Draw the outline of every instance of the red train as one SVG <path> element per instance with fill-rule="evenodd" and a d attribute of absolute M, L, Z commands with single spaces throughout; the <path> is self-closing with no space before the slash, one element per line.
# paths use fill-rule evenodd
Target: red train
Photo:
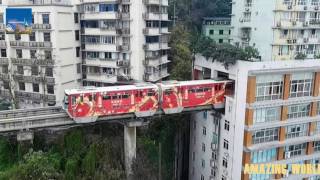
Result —
<path fill-rule="evenodd" d="M 99 116 L 103 116 L 124 114 L 133 113 L 138 117 L 145 117 L 154 115 L 159 109 L 163 110 L 165 114 L 170 114 L 182 112 L 183 108 L 210 105 L 212 105 L 216 108 L 220 108 L 224 106 L 224 96 L 226 91 L 226 87 L 230 81 L 200 80 L 193 81 L 169 81 L 155 84 L 145 83 L 131 85 L 127 85 L 103 87 L 96 87 L 90 88 L 65 90 L 64 107 L 70 117 L 79 123 L 95 122 Z"/>

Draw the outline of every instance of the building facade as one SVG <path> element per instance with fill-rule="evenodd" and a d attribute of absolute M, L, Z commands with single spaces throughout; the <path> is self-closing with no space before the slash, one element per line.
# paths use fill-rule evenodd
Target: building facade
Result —
<path fill-rule="evenodd" d="M 231 22 L 231 18 L 229 17 L 207 17 L 203 18 L 202 32 L 205 36 L 209 37 L 215 41 L 217 43 L 230 43 L 231 41 L 231 29 L 232 31 Z"/>
<path fill-rule="evenodd" d="M 293 61 L 279 61 L 257 62 L 240 61 L 226 69 L 222 64 L 208 60 L 198 55 L 195 62 L 195 68 L 202 77 L 218 78 L 225 78 L 234 82 L 234 89 L 226 97 L 226 102 L 224 110 L 196 113 L 190 124 L 190 145 L 189 168 L 189 179 L 221 179 L 225 180 L 242 179 L 308 179 L 312 180 L 320 177 L 309 175 L 293 175 L 289 168 L 287 175 L 253 175 L 243 174 L 244 164 L 277 163 L 285 164 L 300 163 L 319 163 L 320 155 L 320 135 L 320 123 L 319 119 L 320 107 L 320 96 L 319 92 L 320 86 L 320 64 L 318 60 Z"/>
<path fill-rule="evenodd" d="M 167 67 L 168 59 L 167 54 L 168 48 L 168 16 L 167 12 L 168 4 L 168 0 L 154 0 L 132 1 L 128 0 L 114 1 L 98 0 L 94 1 L 90 0 L 82 0 L 80 5 L 81 19 L 81 46 L 83 61 L 83 75 L 84 85 L 89 85 L 102 86 L 111 83 L 126 83 L 132 81 L 147 81 L 156 82 L 168 76 Z"/>
<path fill-rule="evenodd" d="M 17 0 L 11 0 L 9 1 L 2 1 L 0 12 L 1 30 L 1 58 L 0 83 L 1 97 L 10 98 L 13 96 L 19 103 L 19 108 L 55 105 L 61 105 L 63 100 L 64 93 L 64 89 L 78 87 L 81 82 L 81 59 L 76 47 L 80 47 L 80 41 L 77 41 L 77 36 L 76 32 L 80 29 L 76 24 L 75 15 L 75 8 L 69 3 L 65 1 L 39 1 Z M 33 16 L 32 34 L 6 34 L 4 22 L 6 8 L 31 8 Z"/>
<path fill-rule="evenodd" d="M 240 46 L 252 46 L 258 49 L 263 60 L 279 60 L 302 59 L 316 59 L 320 58 L 320 43 L 319 39 L 320 31 L 320 16 L 319 14 L 320 0 L 272 0 L 268 1 L 248 0 L 237 0 L 232 3 L 232 25 L 234 28 L 232 35 L 233 43 Z"/>
<path fill-rule="evenodd" d="M 103 0 L 36 0 L 32 1 L 26 0 L 3 0 L 0 9 L 1 36 L 0 45 L 1 49 L 0 70 L 0 96 L 6 98 L 14 97 L 19 103 L 21 107 L 28 107 L 54 105 L 59 105 L 63 104 L 64 89 L 75 88 L 82 86 L 103 86 L 141 81 L 157 82 L 169 76 L 167 71 L 168 57 L 168 16 L 167 12 L 168 0 L 149 0 L 137 1 L 123 0 L 119 1 Z M 5 33 L 5 10 L 12 7 L 17 8 L 31 8 L 33 13 L 33 34 L 14 35 Z"/>

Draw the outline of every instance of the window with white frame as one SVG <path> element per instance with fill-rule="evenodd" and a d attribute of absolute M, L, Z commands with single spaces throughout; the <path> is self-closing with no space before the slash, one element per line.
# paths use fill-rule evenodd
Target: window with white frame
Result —
<path fill-rule="evenodd" d="M 320 132 L 320 120 L 319 122 L 315 122 L 316 124 L 316 126 L 314 132 L 315 134 L 319 134 Z"/>
<path fill-rule="evenodd" d="M 203 126 L 203 135 L 206 135 L 206 128 L 207 127 Z"/>
<path fill-rule="evenodd" d="M 286 133 L 286 138 L 288 139 L 298 137 L 304 136 L 308 135 L 308 126 L 309 128 L 308 124 L 299 124 L 295 125 L 287 126 L 285 127 Z"/>
<path fill-rule="evenodd" d="M 291 81 L 290 93 L 290 97 L 298 97 L 307 96 L 311 96 L 312 90 L 313 79 L 314 77 L 312 72 L 305 72 L 303 73 L 296 73 L 292 74 Z"/>
<path fill-rule="evenodd" d="M 292 5 L 292 0 L 283 0 L 283 4 L 288 5 Z"/>
<path fill-rule="evenodd" d="M 318 6 L 320 5 L 320 0 L 311 0 L 311 5 Z"/>
<path fill-rule="evenodd" d="M 313 143 L 314 151 L 317 152 L 319 152 L 320 150 L 320 141 L 316 141 L 314 142 Z"/>
<path fill-rule="evenodd" d="M 228 161 L 226 157 L 223 157 L 223 159 L 222 163 L 223 167 L 227 168 L 228 166 Z"/>
<path fill-rule="evenodd" d="M 279 128 L 266 128 L 268 129 L 263 129 L 256 131 L 253 132 L 252 138 L 252 142 L 253 144 L 257 144 L 266 142 L 277 141 L 279 138 Z"/>
<path fill-rule="evenodd" d="M 202 168 L 205 168 L 205 161 L 206 160 L 202 159 Z"/>
<path fill-rule="evenodd" d="M 224 129 L 228 131 L 229 131 L 230 127 L 230 121 L 225 120 Z"/>
<path fill-rule="evenodd" d="M 307 0 L 298 0 L 298 5 L 304 5 L 305 6 L 307 2 Z"/>
<path fill-rule="evenodd" d="M 286 146 L 285 149 L 285 159 L 288 159 L 295 156 L 304 155 L 306 152 L 307 143 L 303 143 L 301 144 Z"/>
<path fill-rule="evenodd" d="M 202 143 L 202 151 L 205 152 L 205 143 Z"/>
<path fill-rule="evenodd" d="M 255 151 L 251 152 L 251 161 L 252 163 L 256 163 L 269 162 L 275 160 L 277 156 L 277 148 L 271 148 L 273 149 L 268 149 L 259 151 Z"/>
<path fill-rule="evenodd" d="M 292 105 L 288 106 L 288 119 L 291 119 L 304 117 L 309 116 L 310 108 L 310 103 L 306 103 L 308 104 L 302 104 Z"/>
<path fill-rule="evenodd" d="M 104 36 L 100 37 L 102 38 L 101 42 L 105 44 L 115 44 L 115 38 L 116 40 L 115 36 Z"/>
<path fill-rule="evenodd" d="M 256 100 L 259 101 L 269 100 L 280 99 L 282 98 L 283 84 L 283 75 L 261 75 L 256 77 Z"/>
<path fill-rule="evenodd" d="M 281 111 L 281 107 L 279 106 L 280 107 L 276 107 L 262 108 L 256 109 L 254 110 L 253 123 L 255 124 L 269 122 L 275 121 L 279 121 L 280 119 Z"/>

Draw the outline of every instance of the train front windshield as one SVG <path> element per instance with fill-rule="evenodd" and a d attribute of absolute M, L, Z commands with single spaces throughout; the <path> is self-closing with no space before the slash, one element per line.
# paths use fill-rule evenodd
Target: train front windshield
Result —
<path fill-rule="evenodd" d="M 66 94 L 65 93 L 64 100 L 64 109 L 67 110 L 68 109 L 69 101 L 69 96 Z"/>

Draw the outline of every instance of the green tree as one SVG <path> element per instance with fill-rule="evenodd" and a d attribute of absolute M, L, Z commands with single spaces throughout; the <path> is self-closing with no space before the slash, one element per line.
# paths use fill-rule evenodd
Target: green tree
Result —
<path fill-rule="evenodd" d="M 65 179 L 68 180 L 73 180 L 77 179 L 77 175 L 79 171 L 78 171 L 80 167 L 79 166 L 79 162 L 77 158 L 75 157 L 71 158 L 68 158 L 65 165 Z"/>
<path fill-rule="evenodd" d="M 306 59 L 307 55 L 303 53 L 298 53 L 295 57 L 296 60 L 302 60 Z"/>
<path fill-rule="evenodd" d="M 82 163 L 82 169 L 86 176 L 89 177 L 93 177 L 95 173 L 96 163 L 96 145 L 94 144 L 92 144 L 89 149 L 89 150 L 85 156 Z"/>
<path fill-rule="evenodd" d="M 11 166 L 14 162 L 15 158 L 13 157 L 17 154 L 16 153 L 13 146 L 9 143 L 9 141 L 3 138 L 0 138 L 0 170 L 2 171 L 6 169 Z"/>

